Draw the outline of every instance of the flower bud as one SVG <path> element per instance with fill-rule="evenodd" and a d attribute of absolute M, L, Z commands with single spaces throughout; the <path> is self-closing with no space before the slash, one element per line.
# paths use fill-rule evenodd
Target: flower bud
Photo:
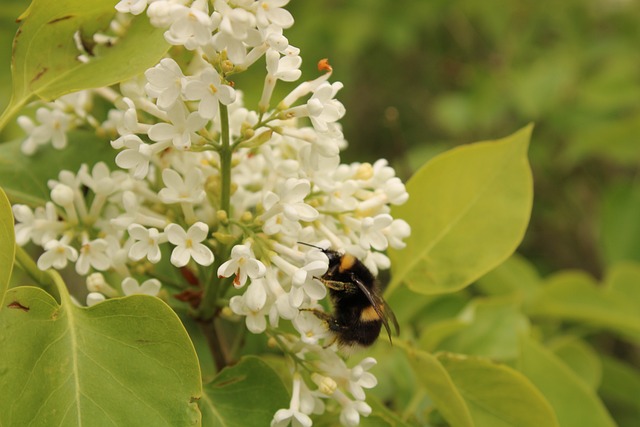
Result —
<path fill-rule="evenodd" d="M 310 376 L 314 382 L 318 387 L 318 391 L 324 394 L 329 396 L 333 394 L 337 388 L 337 384 L 334 379 L 330 377 L 324 376 L 315 372 Z"/>
<path fill-rule="evenodd" d="M 64 207 L 73 204 L 74 196 L 74 191 L 68 186 L 64 184 L 57 184 L 51 191 L 51 198 L 54 202 L 60 206 Z"/>

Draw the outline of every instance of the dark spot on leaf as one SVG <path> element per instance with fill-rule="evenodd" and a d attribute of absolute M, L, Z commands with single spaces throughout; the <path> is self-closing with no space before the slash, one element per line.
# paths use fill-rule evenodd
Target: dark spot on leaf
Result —
<path fill-rule="evenodd" d="M 200 397 L 192 396 L 190 399 L 189 403 L 193 403 L 199 401 L 200 399 Z"/>
<path fill-rule="evenodd" d="M 48 68 L 47 67 L 43 67 L 36 75 L 31 81 L 31 83 L 33 83 L 42 77 L 42 75 L 46 73 L 48 70 Z"/>
<path fill-rule="evenodd" d="M 59 314 L 59 310 L 56 310 L 52 313 L 51 318 L 52 320 L 56 320 L 58 318 Z"/>
<path fill-rule="evenodd" d="M 30 308 L 23 305 L 19 302 L 17 301 L 13 301 L 6 307 L 10 308 L 22 310 L 26 312 L 27 312 L 31 309 Z"/>
<path fill-rule="evenodd" d="M 54 19 L 48 22 L 47 24 L 51 24 L 66 20 L 71 19 L 75 17 L 75 15 L 67 15 L 62 17 Z"/>

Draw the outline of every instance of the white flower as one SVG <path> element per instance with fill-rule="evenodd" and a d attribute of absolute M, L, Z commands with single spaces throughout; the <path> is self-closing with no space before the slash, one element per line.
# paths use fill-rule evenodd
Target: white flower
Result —
<path fill-rule="evenodd" d="M 117 4 L 116 4 L 115 8 L 118 12 L 125 13 L 130 13 L 134 15 L 139 15 L 144 11 L 147 6 L 147 0 L 122 0 Z"/>
<path fill-rule="evenodd" d="M 160 109 L 167 110 L 173 106 L 180 97 L 182 89 L 182 80 L 184 76 L 178 64 L 172 58 L 164 58 L 154 67 L 149 69 L 145 72 L 145 76 L 148 82 L 144 87 L 150 97 L 157 98 L 157 104 Z"/>
<path fill-rule="evenodd" d="M 312 427 L 312 421 L 309 416 L 300 410 L 301 388 L 301 379 L 298 373 L 294 374 L 292 394 L 289 409 L 281 409 L 277 411 L 271 423 L 271 427 L 285 427 L 291 425 L 294 427 Z"/>
<path fill-rule="evenodd" d="M 261 279 L 254 279 L 242 296 L 235 296 L 230 299 L 229 306 L 234 313 L 241 315 L 246 316 L 245 322 L 248 330 L 254 333 L 262 333 L 266 328 L 266 316 L 269 310 L 266 304 L 267 298 L 265 287 Z"/>
<path fill-rule="evenodd" d="M 36 112 L 36 119 L 41 124 L 36 127 L 32 120 L 25 117 L 18 122 L 29 135 L 27 139 L 23 142 L 22 149 L 23 153 L 29 155 L 33 154 L 39 145 L 43 145 L 50 141 L 55 149 L 64 149 L 67 144 L 67 131 L 70 130 L 73 124 L 71 116 L 64 112 L 58 109 L 51 110 L 45 107 L 41 107 Z"/>
<path fill-rule="evenodd" d="M 323 339 L 329 336 L 329 333 L 326 324 L 311 312 L 307 311 L 301 311 L 298 316 L 294 318 L 292 322 L 295 328 L 300 334 L 302 342 L 310 344 L 318 344 L 319 340 Z"/>
<path fill-rule="evenodd" d="M 165 229 L 165 233 L 170 243 L 176 246 L 172 251 L 171 262 L 175 267 L 184 267 L 192 257 L 195 262 L 203 266 L 207 266 L 212 264 L 214 260 L 214 256 L 211 250 L 206 246 L 200 242 L 204 241 L 207 237 L 209 229 L 207 225 L 201 222 L 196 222 L 185 233 L 184 229 L 177 224 L 169 224 Z"/>
<path fill-rule="evenodd" d="M 211 18 L 205 11 L 199 10 L 195 7 L 186 7 L 178 4 L 173 10 L 171 17 L 173 21 L 168 31 L 165 32 L 164 37 L 171 45 L 184 45 L 186 49 L 193 50 L 209 42 L 213 28 L 213 24 Z"/>
<path fill-rule="evenodd" d="M 173 19 L 174 12 L 182 6 L 172 1 L 160 0 L 155 0 L 148 5 L 147 14 L 151 23 L 154 27 L 163 28 L 169 27 Z"/>
<path fill-rule="evenodd" d="M 367 217 L 362 220 L 361 224 L 360 245 L 365 249 L 373 248 L 379 251 L 386 250 L 388 243 L 384 230 L 392 224 L 393 218 L 387 214 L 380 214 L 374 217 Z"/>
<path fill-rule="evenodd" d="M 91 292 L 87 295 L 86 302 L 87 306 L 90 307 L 95 305 L 106 300 L 106 296 L 98 292 Z"/>
<path fill-rule="evenodd" d="M 268 73 L 279 80 L 290 82 L 297 80 L 301 76 L 301 72 L 299 69 L 302 63 L 301 57 L 297 55 L 293 56 L 286 56 L 280 57 L 280 55 L 275 49 L 269 49 L 266 54 L 267 68 Z"/>
<path fill-rule="evenodd" d="M 55 206 L 52 202 L 47 202 L 44 207 L 36 207 L 34 211 L 26 205 L 17 204 L 12 207 L 13 213 L 16 221 L 15 230 L 16 243 L 20 245 L 24 245 L 30 240 L 39 245 L 56 238 L 65 227 L 65 223 L 58 220 L 58 215 Z"/>
<path fill-rule="evenodd" d="M 342 410 L 340 416 L 340 421 L 342 425 L 347 427 L 356 426 L 360 424 L 360 415 L 367 416 L 371 413 L 372 409 L 368 404 L 363 401 L 359 400 L 349 400 L 343 404 Z M 337 390 L 336 393 L 340 393 Z"/>
<path fill-rule="evenodd" d="M 152 146 L 143 142 L 137 135 L 127 135 L 122 138 L 123 146 L 127 148 L 116 155 L 115 161 L 118 166 L 123 169 L 132 170 L 134 178 L 138 179 L 142 179 L 147 176 L 149 169 L 149 163 L 154 152 Z"/>
<path fill-rule="evenodd" d="M 198 108 L 198 112 L 203 118 L 212 119 L 218 114 L 219 103 L 228 105 L 235 101 L 236 94 L 233 88 L 227 85 L 221 83 L 221 79 L 217 71 L 211 67 L 202 72 L 200 75 L 186 83 L 184 91 L 186 100 L 200 100 Z"/>
<path fill-rule="evenodd" d="M 226 0 L 214 0 L 214 9 L 219 12 L 222 18 L 219 27 L 222 32 L 227 34 L 240 41 L 244 40 L 248 37 L 251 30 L 255 28 L 256 24 L 256 19 L 254 15 L 248 11 L 240 7 L 233 8 L 228 4 Z"/>
<path fill-rule="evenodd" d="M 155 228 L 146 229 L 146 228 L 138 224 L 131 224 L 128 228 L 129 235 L 134 242 L 129 249 L 129 258 L 135 261 L 138 261 L 146 257 L 151 263 L 157 263 L 161 258 L 161 254 L 159 244 L 164 235 Z"/>
<path fill-rule="evenodd" d="M 289 4 L 289 0 L 260 0 L 255 3 L 256 18 L 258 26 L 262 27 L 266 27 L 272 24 L 282 28 L 288 28 L 292 26 L 294 22 L 294 19 L 290 12 L 281 7 Z"/>
<path fill-rule="evenodd" d="M 406 243 L 402 240 L 409 236 L 411 231 L 409 224 L 405 221 L 401 219 L 397 219 L 392 222 L 390 226 L 383 230 L 387 238 L 390 247 L 397 249 L 401 249 L 406 247 Z"/>
<path fill-rule="evenodd" d="M 89 292 L 99 293 L 105 296 L 112 297 L 116 297 L 119 293 L 112 287 L 107 283 L 102 273 L 93 273 L 88 275 L 86 279 L 86 285 Z"/>
<path fill-rule="evenodd" d="M 45 252 L 38 258 L 37 265 L 40 270 L 46 270 L 52 267 L 59 270 L 65 268 L 68 261 L 75 262 L 78 257 L 78 253 L 76 249 L 72 247 L 62 240 L 50 240 L 44 244 Z"/>
<path fill-rule="evenodd" d="M 176 104 L 168 110 L 167 115 L 171 123 L 162 122 L 152 125 L 149 129 L 147 133 L 151 140 L 159 142 L 171 141 L 174 147 L 180 150 L 186 150 L 191 147 L 192 142 L 198 138 L 197 132 L 205 126 L 207 120 L 197 112 L 188 113 L 185 107 L 181 104 Z"/>
<path fill-rule="evenodd" d="M 295 233 L 300 227 L 298 221 L 312 221 L 316 219 L 318 215 L 318 211 L 303 201 L 310 192 L 310 182 L 305 179 L 301 179 L 289 178 L 284 184 L 280 191 L 281 196 L 272 192 L 266 192 L 262 203 L 266 212 L 260 218 L 265 221 L 263 228 L 266 234 L 275 234 L 283 231 L 287 231 L 291 234 Z"/>
<path fill-rule="evenodd" d="M 264 276 L 266 272 L 266 267 L 261 261 L 257 260 L 248 244 L 241 244 L 233 247 L 231 254 L 231 258 L 222 264 L 218 269 L 217 273 L 218 277 L 229 277 L 236 274 L 233 282 L 235 288 L 241 288 L 246 282 L 248 276 L 253 280 Z"/>
<path fill-rule="evenodd" d="M 367 371 L 377 364 L 377 360 L 371 357 L 367 357 L 351 369 L 348 385 L 348 389 L 356 400 L 364 400 L 366 396 L 363 388 L 369 389 L 375 387 L 377 384 L 377 380 L 375 376 Z"/>
<path fill-rule="evenodd" d="M 140 294 L 153 296 L 157 296 L 159 292 L 161 287 L 161 283 L 156 279 L 149 279 L 145 281 L 141 284 L 138 284 L 138 281 L 131 277 L 127 277 L 122 281 L 121 285 L 123 294 L 126 296 L 137 294 Z"/>
<path fill-rule="evenodd" d="M 336 122 L 344 116 L 345 110 L 344 105 L 334 98 L 336 94 L 342 87 L 342 83 L 336 82 L 332 84 L 326 83 L 321 84 L 314 92 L 314 93 L 307 103 L 310 119 L 315 129 L 321 132 L 326 132 L 330 130 L 327 124 Z"/>
<path fill-rule="evenodd" d="M 179 173 L 172 169 L 164 169 L 162 173 L 162 177 L 166 187 L 160 190 L 158 195 L 163 202 L 168 204 L 175 203 L 200 203 L 205 199 L 206 195 L 204 188 L 204 178 L 200 169 L 192 168 L 186 172 L 184 180 Z"/>
<path fill-rule="evenodd" d="M 305 292 L 311 300 L 318 300 L 323 299 L 326 295 L 326 288 L 317 278 L 322 277 L 326 272 L 328 268 L 328 258 L 322 251 L 308 251 L 306 254 L 306 259 L 303 266 L 295 271 L 292 277 L 292 282 L 293 286 L 290 293 L 290 302 L 293 307 L 300 307 L 303 301 Z"/>
<path fill-rule="evenodd" d="M 76 270 L 78 274 L 85 275 L 88 273 L 90 266 L 97 270 L 103 271 L 108 269 L 111 265 L 111 261 L 106 252 L 108 245 L 106 240 L 102 239 L 97 239 L 90 241 L 85 241 L 81 247 L 79 256 L 76 263 Z"/>
<path fill-rule="evenodd" d="M 86 164 L 83 164 L 79 170 L 78 175 L 79 180 L 96 194 L 108 195 L 117 190 L 117 182 L 105 162 L 98 162 L 93 167 L 90 174 Z"/>

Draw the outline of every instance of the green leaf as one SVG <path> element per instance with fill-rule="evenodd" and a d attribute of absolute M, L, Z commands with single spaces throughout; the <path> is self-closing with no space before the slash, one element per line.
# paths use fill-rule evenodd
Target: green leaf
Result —
<path fill-rule="evenodd" d="M 168 49 L 168 45 L 163 38 L 163 29 L 152 27 L 145 15 L 135 17 L 126 32 L 112 45 L 97 45 L 92 49 L 93 54 L 86 63 L 78 60 L 79 51 L 72 36 L 79 30 L 83 40 L 92 43 L 92 35 L 96 32 L 107 30 L 110 22 L 115 15 L 116 0 L 61 0 L 53 2 L 45 0 L 34 0 L 28 9 L 21 17 L 22 24 L 14 40 L 12 69 L 13 73 L 13 95 L 9 105 L 0 118 L 0 130 L 12 116 L 35 95 L 48 101 L 70 92 L 112 85 L 137 75 L 158 62 Z"/>
<path fill-rule="evenodd" d="M 549 277 L 536 299 L 530 307 L 529 314 L 534 316 L 581 322 L 595 327 L 608 329 L 636 342 L 640 342 L 640 312 L 637 301 L 632 300 L 626 295 L 603 288 L 599 288 L 592 278 L 583 272 L 562 272 Z"/>
<path fill-rule="evenodd" d="M 527 158 L 527 150 L 532 129 L 530 125 L 512 135 L 500 140 L 478 143 L 453 149 L 431 160 L 408 181 L 407 187 L 410 197 L 407 203 L 393 209 L 393 216 L 404 219 L 411 225 L 412 233 L 407 242 L 407 247 L 401 251 L 389 250 L 393 268 L 393 279 L 388 294 L 403 281 L 413 291 L 425 294 L 453 292 L 466 286 L 500 264 L 512 254 L 522 239 L 530 217 L 533 193 L 531 172 Z"/>
<path fill-rule="evenodd" d="M 372 407 L 372 412 L 369 416 L 360 418 L 360 426 L 365 427 L 409 427 L 409 425 L 405 422 L 395 413 L 390 410 L 379 400 L 373 397 L 367 396 L 367 403 Z"/>
<path fill-rule="evenodd" d="M 0 186 L 0 307 L 4 306 L 4 300 L 6 292 L 8 288 L 12 273 L 15 254 L 15 244 L 14 221 L 10 204 L 2 188 Z"/>
<path fill-rule="evenodd" d="M 400 343 L 398 344 L 406 351 L 408 360 L 413 368 L 415 376 L 419 382 L 427 391 L 435 406 L 446 421 L 453 427 L 472 427 L 476 426 L 466 402 L 447 371 L 436 357 L 426 352 L 413 349 Z"/>
<path fill-rule="evenodd" d="M 640 370 L 636 367 L 632 366 L 610 357 L 602 356 L 603 373 L 601 386 L 599 391 L 607 405 L 611 409 L 612 413 L 620 427 L 626 426 L 633 427 L 637 426 L 637 422 L 640 418 L 640 387 Z"/>
<path fill-rule="evenodd" d="M 556 356 L 541 345 L 526 337 L 521 337 L 521 354 L 518 364 L 519 370 L 530 379 L 548 400 L 553 407 L 561 427 L 615 427 L 614 422 L 601 401 L 592 389 L 584 382 Z"/>
<path fill-rule="evenodd" d="M 203 416 L 203 426 L 246 427 L 254 426 L 259 427 L 268 425 L 276 411 L 289 406 L 289 395 L 281 379 L 271 367 L 257 357 L 248 356 L 232 367 L 226 368 L 210 383 L 205 385 L 204 389 L 205 393 L 199 403 Z"/>
<path fill-rule="evenodd" d="M 446 351 L 476 356 L 482 356 L 500 360 L 516 359 L 518 352 L 518 338 L 521 333 L 528 331 L 528 322 L 526 318 L 520 311 L 520 304 L 512 297 L 493 297 L 473 300 L 461 314 L 457 317 L 457 321 L 465 325 L 465 328 L 459 328 L 441 341 L 434 350 Z M 426 328 L 423 333 L 423 338 L 430 335 L 430 329 Z"/>
<path fill-rule="evenodd" d="M 602 251 L 608 265 L 624 260 L 631 260 L 640 261 L 640 220 L 640 184 L 624 182 L 606 189 L 602 203 L 600 228 Z M 634 145 L 637 152 L 637 140 Z"/>
<path fill-rule="evenodd" d="M 445 353 L 437 357 L 447 371 L 456 387 L 464 399 L 473 419 L 475 427 L 500 427 L 504 426 L 521 427 L 549 427 L 558 426 L 558 422 L 552 408 L 540 391 L 521 373 L 507 366 L 494 363 L 487 359 L 467 357 Z"/>
<path fill-rule="evenodd" d="M 593 390 L 596 390 L 600 384 L 602 373 L 602 365 L 600 360 L 596 351 L 583 341 L 573 336 L 568 336 L 553 340 L 549 347 L 555 355 Z"/>
<path fill-rule="evenodd" d="M 104 161 L 109 165 L 114 164 L 115 152 L 106 140 L 99 138 L 91 132 L 78 131 L 70 133 L 68 147 L 63 150 L 57 150 L 50 146 L 41 147 L 33 156 L 25 156 L 20 150 L 21 141 L 14 141 L 0 145 L 0 186 L 4 187 L 10 200 L 14 203 L 22 203 L 34 206 L 40 206 L 50 199 L 49 195 L 50 191 L 47 185 L 48 179 L 57 179 L 60 171 L 64 169 L 77 173 L 80 165 L 84 163 L 91 167 L 99 161 Z"/>
<path fill-rule="evenodd" d="M 629 303 L 634 305 L 637 311 L 640 312 L 640 264 L 632 262 L 622 262 L 614 265 L 608 270 L 605 279 L 604 288 L 609 292 L 628 301 Z"/>
<path fill-rule="evenodd" d="M 75 306 L 66 294 L 61 305 L 41 289 L 33 287 L 17 287 L 9 290 L 0 312 L 0 348 L 4 349 L 0 362 L 0 381 L 5 398 L 0 399 L 0 425 L 13 426 L 39 425 L 96 426 L 150 425 L 157 426 L 200 425 L 200 414 L 196 402 L 202 394 L 198 362 L 193 347 L 178 318 L 168 306 L 157 298 L 141 295 L 108 300 L 89 308 Z"/>
<path fill-rule="evenodd" d="M 478 280 L 477 285 L 483 292 L 492 295 L 510 295 L 515 294 L 521 296 L 525 303 L 529 301 L 533 298 L 541 284 L 541 279 L 533 264 L 521 256 L 516 253 L 499 266 L 482 277 Z"/>

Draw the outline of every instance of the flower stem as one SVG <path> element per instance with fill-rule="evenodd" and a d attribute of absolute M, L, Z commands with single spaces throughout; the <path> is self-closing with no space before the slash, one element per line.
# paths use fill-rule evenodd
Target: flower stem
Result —
<path fill-rule="evenodd" d="M 226 212 L 229 218 L 231 216 L 230 207 L 231 185 L 231 174 L 232 148 L 230 142 L 230 140 L 228 109 L 226 105 L 220 104 L 221 136 L 220 158 L 221 166 L 221 194 L 220 209 Z"/>
<path fill-rule="evenodd" d="M 59 298 L 60 295 L 50 275 L 39 269 L 34 261 L 21 246 L 15 244 L 15 261 L 19 267 L 39 285 L 43 289 L 54 297 Z"/>

